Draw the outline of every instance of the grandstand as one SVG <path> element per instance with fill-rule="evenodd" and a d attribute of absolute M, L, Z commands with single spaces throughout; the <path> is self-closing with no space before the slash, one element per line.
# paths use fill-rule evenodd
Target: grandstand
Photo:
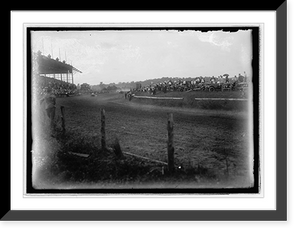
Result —
<path fill-rule="evenodd" d="M 53 93 L 57 96 L 67 96 L 72 95 L 76 93 L 77 87 L 74 83 L 74 78 L 73 74 L 77 72 L 82 73 L 81 71 L 69 64 L 64 61 L 59 61 L 59 59 L 52 59 L 50 55 L 46 56 L 42 55 L 43 54 L 39 51 L 33 54 L 34 59 L 36 62 L 37 68 L 37 76 L 34 76 L 32 82 L 32 86 L 34 93 L 40 95 L 44 93 L 46 89 L 50 87 Z"/>
<path fill-rule="evenodd" d="M 69 64 L 68 64 L 64 61 L 60 62 L 58 58 L 56 59 L 52 59 L 50 55 L 46 56 L 42 55 L 40 51 L 39 50 L 36 54 L 37 61 L 38 67 L 38 72 L 40 76 L 52 78 L 57 79 L 61 81 L 65 81 L 66 83 L 70 83 L 74 84 L 74 79 L 73 74 L 76 72 L 82 73 L 81 71 Z"/>

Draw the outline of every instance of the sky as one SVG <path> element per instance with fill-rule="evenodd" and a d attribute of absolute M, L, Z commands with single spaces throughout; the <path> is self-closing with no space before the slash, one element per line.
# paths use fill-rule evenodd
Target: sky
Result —
<path fill-rule="evenodd" d="M 240 30 L 236 32 L 213 31 L 205 32 L 190 30 L 181 31 L 173 30 L 124 30 L 120 31 L 112 30 L 106 30 L 104 31 L 33 31 L 31 37 L 32 50 L 36 53 L 39 49 L 44 55 L 52 54 L 53 58 L 60 58 L 83 72 L 74 74 L 74 82 L 77 84 L 87 83 L 93 85 L 99 84 L 101 82 L 106 84 L 111 83 L 138 81 L 149 79 L 165 77 L 187 77 L 210 76 L 218 76 L 226 73 L 232 76 L 245 73 L 251 77 L 252 42 L 251 39 L 251 30 Z"/>

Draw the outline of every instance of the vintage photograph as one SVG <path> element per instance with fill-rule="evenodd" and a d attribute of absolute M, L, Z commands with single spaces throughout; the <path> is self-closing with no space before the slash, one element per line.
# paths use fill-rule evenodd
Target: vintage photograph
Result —
<path fill-rule="evenodd" d="M 29 68 L 28 84 L 29 119 L 31 123 L 28 127 L 32 142 L 27 162 L 27 178 L 34 191 L 86 189 L 90 190 L 121 189 L 140 190 L 169 189 L 173 190 L 188 189 L 248 189 L 259 185 L 259 156 L 256 141 L 258 134 L 259 73 L 258 58 L 259 51 L 258 40 L 259 27 L 145 28 L 69 28 L 33 27 L 27 29 L 27 64 Z"/>

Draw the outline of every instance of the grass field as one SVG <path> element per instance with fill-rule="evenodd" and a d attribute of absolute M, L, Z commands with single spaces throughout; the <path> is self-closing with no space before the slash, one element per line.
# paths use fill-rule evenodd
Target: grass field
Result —
<path fill-rule="evenodd" d="M 173 187 L 180 188 L 190 187 L 194 188 L 213 187 L 249 187 L 252 181 L 248 144 L 251 137 L 248 126 L 248 110 L 246 104 L 228 104 L 231 108 L 223 108 L 224 104 L 207 104 L 206 108 L 192 108 L 186 104 L 181 106 L 168 103 L 160 103 L 146 102 L 134 99 L 130 103 L 122 94 L 114 94 L 102 94 L 95 97 L 87 96 L 80 96 L 57 99 L 57 133 L 52 137 L 39 131 L 38 145 L 35 156 L 35 165 L 41 165 L 39 178 L 43 178 L 48 183 L 42 183 L 41 179 L 36 181 L 36 186 L 65 186 L 72 184 L 76 187 L 89 186 L 98 188 L 105 187 L 115 187 L 119 188 L 128 187 Z M 167 168 L 161 164 L 126 155 L 120 158 L 111 151 L 102 151 L 101 146 L 101 130 L 100 111 L 101 107 L 105 109 L 106 115 L 106 124 L 107 144 L 112 148 L 117 137 L 123 151 L 156 160 L 167 162 L 167 113 L 173 113 L 174 119 L 174 138 L 176 171 L 172 176 L 167 172 Z M 65 106 L 66 136 L 61 137 L 60 132 L 59 106 Z M 233 97 L 241 94 L 230 92 L 214 92 L 215 96 L 225 95 Z M 69 153 L 69 151 L 91 155 L 86 158 L 75 156 Z M 189 100 L 193 97 L 200 97 L 201 92 L 186 94 Z M 214 95 L 207 92 L 205 97 Z"/>

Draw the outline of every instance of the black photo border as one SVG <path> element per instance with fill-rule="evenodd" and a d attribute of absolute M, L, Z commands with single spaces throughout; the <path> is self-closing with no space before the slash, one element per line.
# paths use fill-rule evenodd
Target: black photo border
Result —
<path fill-rule="evenodd" d="M 11 168 L 10 158 L 4 160 L 0 167 L 6 172 L 2 172 L 7 183 L 3 190 L 5 196 L 2 200 L 0 218 L 4 221 L 77 221 L 283 221 L 287 220 L 287 1 L 280 1 L 280 5 L 278 2 L 267 8 L 263 7 L 256 7 L 248 9 L 222 9 L 225 10 L 276 10 L 276 82 L 281 84 L 276 86 L 276 167 L 276 210 L 171 210 L 76 210 L 11 210 L 11 184 L 10 166 Z M 217 10 L 214 7 L 202 10 Z"/>
<path fill-rule="evenodd" d="M 259 193 L 261 188 L 260 183 L 259 143 L 260 139 L 259 132 L 259 115 L 260 117 L 259 108 L 260 110 L 259 104 L 260 70 L 259 66 L 260 48 L 259 42 L 261 30 L 259 26 L 229 26 L 217 27 L 177 26 L 167 26 L 143 27 L 139 26 L 132 27 L 128 26 L 120 27 L 60 27 L 51 27 L 26 27 L 26 32 L 27 68 L 27 100 L 31 100 L 32 87 L 31 82 L 32 73 L 31 75 L 31 60 L 32 62 L 31 53 L 32 50 L 31 45 L 31 33 L 38 31 L 49 31 L 53 32 L 58 31 L 78 31 L 82 32 L 87 31 L 104 31 L 108 30 L 121 31 L 131 30 L 138 31 L 146 31 L 144 30 L 159 31 L 171 30 L 182 31 L 189 30 L 205 32 L 215 30 L 222 30 L 225 32 L 236 32 L 239 30 L 251 30 L 252 48 L 252 70 L 253 78 L 252 82 L 253 90 L 253 144 L 254 148 L 253 167 L 253 177 L 254 181 L 252 186 L 242 188 L 165 188 L 137 188 L 133 189 L 129 188 L 104 188 L 98 189 L 94 188 L 88 189 L 78 189 L 74 188 L 70 189 L 57 189 L 53 188 L 49 189 L 38 189 L 33 187 L 32 180 L 32 142 L 32 118 L 31 116 L 32 110 L 30 101 L 27 104 L 27 149 L 26 156 L 27 160 L 26 167 L 26 192 L 28 195 L 37 194 L 58 194 L 62 195 L 75 194 L 217 194 L 221 195 L 228 194 L 255 194 Z"/>

